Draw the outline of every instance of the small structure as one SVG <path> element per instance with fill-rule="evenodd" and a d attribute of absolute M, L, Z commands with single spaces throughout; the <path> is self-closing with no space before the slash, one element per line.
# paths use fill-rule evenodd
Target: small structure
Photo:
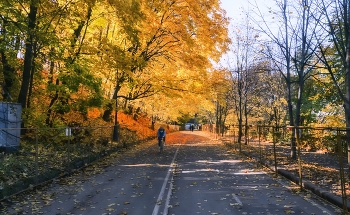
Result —
<path fill-rule="evenodd" d="M 16 151 L 17 151 L 20 145 L 21 124 L 22 122 L 21 117 L 22 109 L 21 104 L 17 103 L 14 103 L 0 102 L 0 152 L 4 152 L 9 153 Z"/>

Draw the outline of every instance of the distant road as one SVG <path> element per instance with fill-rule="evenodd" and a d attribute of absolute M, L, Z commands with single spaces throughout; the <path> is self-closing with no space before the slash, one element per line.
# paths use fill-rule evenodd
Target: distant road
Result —
<path fill-rule="evenodd" d="M 308 193 L 299 193 L 296 186 L 281 178 L 273 179 L 273 174 L 269 174 L 257 168 L 255 163 L 244 159 L 240 156 L 228 151 L 223 145 L 205 132 L 197 131 L 183 131 L 167 135 L 165 153 L 159 154 L 155 140 L 113 156 L 102 162 L 97 163 L 70 177 L 56 181 L 35 191 L 27 193 L 22 198 L 18 197 L 8 207 L 7 214 L 52 214 L 56 215 L 77 214 L 105 215 L 110 214 L 117 215 L 121 214 L 136 215 L 184 215 L 207 214 L 211 215 L 228 214 L 264 214 L 268 215 L 301 214 L 339 214 L 339 209 L 319 199 Z"/>

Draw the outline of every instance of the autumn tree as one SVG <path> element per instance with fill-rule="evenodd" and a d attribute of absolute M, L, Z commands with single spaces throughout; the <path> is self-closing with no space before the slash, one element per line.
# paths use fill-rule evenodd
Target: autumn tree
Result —
<path fill-rule="evenodd" d="M 40 113 L 46 114 L 46 125 L 52 126 L 55 118 L 64 121 L 63 115 L 71 110 L 86 114 L 88 106 L 92 106 L 99 105 L 99 79 L 93 76 L 90 71 L 86 62 L 87 58 L 82 58 L 82 52 L 85 42 L 85 38 L 93 9 L 95 5 L 95 1 L 84 1 L 72 3 L 62 2 L 33 1 L 15 2 L 4 1 L 0 4 L 2 8 L 6 8 L 3 15 L 1 16 L 5 23 L 9 23 L 8 27 L 15 30 L 5 36 L 18 41 L 19 47 L 16 54 L 9 55 L 10 47 L 3 52 L 8 55 L 2 58 L 3 62 L 18 62 L 16 66 L 12 66 L 12 69 L 6 66 L 3 72 L 6 76 L 13 68 L 17 68 L 18 79 L 20 84 L 19 91 L 14 96 L 18 96 L 17 100 L 22 106 L 25 111 L 25 122 L 32 118 L 43 119 L 43 117 L 39 117 Z M 84 96 L 76 96 L 77 93 L 83 93 Z M 37 104 L 32 108 L 31 103 Z M 11 77 L 13 82 L 17 78 Z M 23 68 L 21 72 L 19 68 Z"/>
<path fill-rule="evenodd" d="M 335 0 L 337 1 L 319 0 L 320 9 L 319 13 L 324 14 L 325 18 L 322 27 L 327 33 L 326 37 L 318 37 L 318 46 L 319 50 L 318 55 L 328 73 L 333 83 L 337 93 L 343 105 L 345 114 L 345 123 L 347 128 L 350 127 L 350 74 L 349 76 L 350 68 L 350 5 L 349 1 Z M 348 163 L 350 163 L 350 132 L 348 129 L 347 133 L 348 155 Z"/>
<path fill-rule="evenodd" d="M 131 12 L 139 8 L 139 16 L 142 17 L 142 21 L 135 21 L 132 29 L 126 28 L 121 35 L 126 35 L 125 39 L 106 44 L 106 52 L 102 55 L 107 56 L 114 56 L 112 59 L 106 60 L 106 65 L 116 71 L 114 78 L 111 83 L 115 82 L 113 97 L 115 99 L 122 98 L 127 101 L 145 98 L 160 92 L 164 88 L 175 91 L 183 89 L 187 82 L 180 82 L 181 73 L 192 73 L 193 77 L 206 73 L 206 69 L 211 65 L 210 59 L 216 60 L 221 52 L 225 50 L 226 44 L 228 42 L 226 34 L 226 21 L 220 8 L 218 2 L 192 2 L 174 1 L 170 2 L 158 1 L 149 2 L 145 1 L 141 1 L 137 7 L 130 8 Z M 121 59 L 125 59 L 124 64 L 117 62 Z M 124 41 L 122 44 L 118 41 Z"/>
<path fill-rule="evenodd" d="M 226 120 L 229 113 L 232 108 L 232 104 L 230 101 L 230 92 L 231 86 L 229 76 L 230 78 L 230 72 L 226 69 L 218 69 L 211 72 L 211 77 L 209 82 L 212 96 L 213 107 L 211 115 L 212 116 L 210 120 L 215 123 L 216 128 L 215 133 L 223 135 L 226 129 Z M 210 111 L 209 107 L 207 110 Z"/>
<path fill-rule="evenodd" d="M 251 98 L 254 96 L 257 84 L 259 80 L 257 74 L 260 70 L 255 70 L 260 61 L 260 46 L 257 39 L 259 36 L 258 32 L 253 29 L 250 22 L 248 13 L 241 26 L 235 27 L 235 29 L 232 33 L 232 43 L 230 47 L 230 53 L 227 64 L 228 64 L 230 73 L 230 87 L 231 87 L 228 100 L 230 100 L 231 106 L 234 107 L 237 120 L 238 130 L 238 143 L 241 144 L 243 135 L 248 136 L 249 117 L 254 105 Z"/>
<path fill-rule="evenodd" d="M 275 22 L 267 21 L 266 16 L 260 11 L 258 7 L 255 8 L 258 16 L 260 20 L 255 19 L 255 23 L 258 24 L 260 31 L 266 35 L 272 43 L 268 43 L 265 47 L 264 52 L 268 58 L 272 58 L 274 63 L 273 67 L 285 78 L 286 86 L 289 116 L 289 126 L 301 126 L 301 112 L 304 93 L 304 84 L 314 70 L 317 63 L 315 56 L 315 52 L 317 48 L 316 42 L 317 36 L 320 32 L 319 23 L 321 14 L 316 13 L 317 6 L 316 1 L 303 0 L 297 3 L 292 3 L 287 0 L 281 1 L 275 1 L 276 9 L 269 10 L 272 15 L 272 20 L 279 20 Z M 293 129 L 291 144 L 291 157 L 296 159 L 296 149 L 295 132 L 299 129 Z M 297 99 L 294 105 L 293 101 L 294 95 Z M 296 91 L 293 90 L 293 84 L 296 84 Z"/>
<path fill-rule="evenodd" d="M 17 97 L 25 110 L 27 119 L 32 119 L 33 124 L 50 126 L 69 125 L 78 121 L 74 118 L 80 117 L 79 123 L 85 123 L 89 108 L 104 106 L 106 112 L 101 116 L 109 122 L 112 109 L 134 105 L 139 101 L 161 93 L 177 102 L 182 98 L 193 98 L 197 95 L 203 95 L 208 70 L 226 48 L 229 41 L 227 37 L 227 21 L 218 1 L 173 1 L 169 2 L 159 1 L 144 1 L 94 0 L 69 2 L 63 1 L 29 0 L 24 2 L 6 1 L 0 3 L 1 18 L 0 50 L 3 93 L 3 100 L 10 100 Z M 118 107 L 113 107 L 111 100 L 120 101 Z M 94 116 L 98 115 L 94 108 Z"/>

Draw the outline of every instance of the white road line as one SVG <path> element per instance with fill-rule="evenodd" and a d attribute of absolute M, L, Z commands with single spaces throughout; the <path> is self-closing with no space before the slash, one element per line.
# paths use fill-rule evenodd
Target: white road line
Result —
<path fill-rule="evenodd" d="M 173 181 L 173 176 L 172 176 L 168 192 L 165 205 L 163 212 L 163 215 L 167 215 L 168 214 L 168 210 L 170 201 L 171 193 L 172 193 Z"/>
<path fill-rule="evenodd" d="M 241 207 L 243 206 L 243 204 L 237 196 L 233 193 L 232 195 L 236 202 L 235 206 L 236 205 L 237 205 Z"/>
<path fill-rule="evenodd" d="M 158 198 L 156 202 L 156 204 L 152 213 L 152 215 L 156 215 L 158 214 L 161 203 L 163 200 L 163 198 L 166 186 L 168 182 L 170 174 L 171 174 L 175 159 L 177 155 L 179 148 L 176 151 L 171 163 L 168 170 L 167 174 L 165 178 L 160 192 Z M 170 198 L 170 196 L 168 193 L 168 198 Z"/>

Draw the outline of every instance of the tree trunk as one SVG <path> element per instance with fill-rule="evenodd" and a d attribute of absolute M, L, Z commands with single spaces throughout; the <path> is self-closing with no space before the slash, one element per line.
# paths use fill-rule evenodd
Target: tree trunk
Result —
<path fill-rule="evenodd" d="M 291 97 L 291 84 L 287 82 L 289 94 L 288 92 L 288 105 L 289 121 L 289 125 L 292 127 L 291 132 L 292 130 L 291 141 L 291 157 L 292 159 L 296 159 L 296 142 L 295 135 L 294 122 L 293 109 Z"/>
<path fill-rule="evenodd" d="M 247 97 L 245 100 L 244 109 L 245 125 L 245 145 L 248 145 L 249 141 L 249 132 L 248 117 L 247 101 Z"/>
<path fill-rule="evenodd" d="M 347 41 L 346 45 L 345 62 L 346 84 L 346 92 L 344 104 L 345 111 L 346 127 L 350 129 L 350 5 L 348 1 L 344 1 L 345 3 L 344 7 L 346 12 L 345 15 L 345 36 Z M 350 166 L 350 130 L 347 129 L 346 135 L 347 137 L 347 144 L 348 154 L 347 152 L 348 158 L 348 163 Z"/>
<path fill-rule="evenodd" d="M 58 96 L 58 91 L 56 91 L 56 92 L 51 99 L 46 115 L 46 121 L 45 121 L 47 126 L 52 127 L 53 125 L 53 121 L 51 116 L 53 111 L 51 107 L 53 106 L 58 99 L 59 95 Z M 59 79 L 56 79 L 56 85 L 59 85 Z"/>
<path fill-rule="evenodd" d="M 12 101 L 11 93 L 11 88 L 13 85 L 15 79 L 14 75 L 16 70 L 15 69 L 14 67 L 10 65 L 6 55 L 5 53 L 5 49 L 1 49 L 0 52 L 2 67 L 3 74 L 4 78 L 2 86 L 3 94 L 3 100 L 6 101 Z M 4 18 L 2 25 L 2 37 L 0 41 L 0 42 L 4 43 L 2 42 L 6 41 L 7 33 L 7 22 Z M 18 38 L 16 41 L 16 45 L 18 42 Z"/>
<path fill-rule="evenodd" d="M 287 71 L 286 78 L 286 82 L 288 93 L 288 105 L 289 121 L 289 125 L 294 128 L 293 104 L 292 106 L 292 91 L 290 69 L 291 60 L 291 56 L 289 44 L 288 23 L 287 12 L 288 14 L 287 7 L 287 0 L 284 0 L 283 6 L 284 26 L 285 34 L 286 58 L 285 56 L 286 62 L 286 73 Z M 291 145 L 291 157 L 292 159 L 296 159 L 296 147 L 295 130 L 296 129 L 292 128 Z"/>
<path fill-rule="evenodd" d="M 33 45 L 34 50 L 33 51 L 33 55 L 31 69 L 30 83 L 28 92 L 27 101 L 27 106 L 29 109 L 31 102 L 31 100 L 30 99 L 32 94 L 33 88 L 33 84 L 35 71 L 36 67 L 35 60 L 34 60 L 37 56 L 37 44 L 38 43 L 34 42 L 34 47 Z"/>
<path fill-rule="evenodd" d="M 0 54 L 1 56 L 1 61 L 3 68 L 4 81 L 2 87 L 3 93 L 3 97 L 4 101 L 11 101 L 12 99 L 11 94 L 10 96 L 11 87 L 13 86 L 15 70 L 8 62 L 7 58 L 4 52 L 2 50 Z"/>
<path fill-rule="evenodd" d="M 216 117 L 215 121 L 216 119 L 215 126 L 215 131 L 216 135 L 219 135 L 219 104 L 217 100 L 216 102 Z"/>
<path fill-rule="evenodd" d="M 241 152 L 241 144 L 243 133 L 243 118 L 242 120 L 243 116 L 242 111 L 241 96 L 239 99 L 240 100 L 239 103 L 239 111 L 238 126 L 238 140 L 239 148 L 239 152 Z"/>
<path fill-rule="evenodd" d="M 18 98 L 18 102 L 21 104 L 22 108 L 26 108 L 27 106 L 27 96 L 30 82 L 32 66 L 33 58 L 33 32 L 35 32 L 36 23 L 37 9 L 38 9 L 36 5 L 35 6 L 33 1 L 32 1 L 30 6 L 30 10 L 28 16 L 28 29 L 26 42 L 25 47 L 24 67 L 23 71 L 22 82 Z"/>
<path fill-rule="evenodd" d="M 350 123 L 350 104 L 348 101 L 344 106 L 345 110 L 346 122 L 347 132 L 346 130 L 347 144 L 347 152 L 348 150 L 347 155 L 348 164 L 350 167 L 350 129 L 349 131 Z"/>

